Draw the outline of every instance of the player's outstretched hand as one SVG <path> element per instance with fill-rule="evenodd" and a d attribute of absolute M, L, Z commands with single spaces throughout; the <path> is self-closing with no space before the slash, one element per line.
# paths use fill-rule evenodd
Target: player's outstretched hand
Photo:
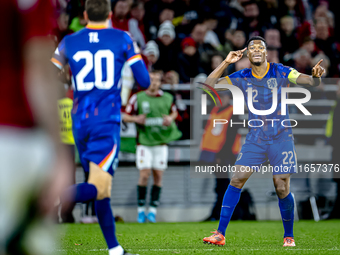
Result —
<path fill-rule="evenodd" d="M 244 48 L 244 49 L 237 51 L 230 51 L 228 55 L 224 61 L 228 63 L 229 64 L 234 63 L 241 59 L 243 55 L 243 52 L 248 48 Z"/>
<path fill-rule="evenodd" d="M 135 123 L 140 125 L 144 125 L 145 123 L 146 116 L 145 114 L 142 114 L 135 116 Z"/>
<path fill-rule="evenodd" d="M 319 65 L 322 63 L 323 59 L 322 59 L 313 67 L 312 72 L 312 76 L 318 78 L 319 78 L 325 73 L 325 69 Z"/>

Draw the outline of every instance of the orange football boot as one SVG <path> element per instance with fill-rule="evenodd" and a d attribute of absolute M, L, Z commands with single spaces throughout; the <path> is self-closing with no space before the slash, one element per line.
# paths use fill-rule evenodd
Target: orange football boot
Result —
<path fill-rule="evenodd" d="M 290 237 L 286 237 L 285 236 L 284 241 L 283 247 L 292 247 L 296 246 L 295 243 L 294 238 Z"/>
<path fill-rule="evenodd" d="M 211 244 L 219 246 L 221 246 L 225 245 L 225 237 L 217 230 L 213 231 L 215 232 L 210 232 L 214 234 L 209 237 L 207 237 L 203 238 L 203 243 L 207 244 Z"/>

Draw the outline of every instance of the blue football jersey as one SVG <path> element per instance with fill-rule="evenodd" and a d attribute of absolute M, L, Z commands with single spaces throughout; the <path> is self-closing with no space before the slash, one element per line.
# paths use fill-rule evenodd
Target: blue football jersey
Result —
<path fill-rule="evenodd" d="M 286 104 L 286 115 L 281 115 L 281 91 L 283 87 L 289 87 L 289 81 L 288 77 L 291 71 L 297 71 L 292 68 L 281 65 L 283 64 L 268 63 L 266 74 L 262 77 L 259 77 L 252 73 L 252 69 L 249 68 L 243 69 L 225 77 L 229 83 L 239 87 L 242 91 L 248 108 L 249 110 L 248 99 L 248 89 L 252 88 L 253 92 L 252 97 L 253 107 L 257 110 L 267 110 L 271 109 L 273 102 L 273 89 L 277 88 L 277 106 L 273 113 L 266 115 L 257 115 L 249 111 L 248 116 L 251 126 L 248 124 L 249 132 L 247 135 L 246 140 L 258 143 L 270 144 L 285 141 L 294 140 L 288 112 L 288 107 Z"/>
<path fill-rule="evenodd" d="M 74 104 L 72 112 L 73 124 L 76 128 L 82 125 L 92 124 L 98 122 L 112 121 L 119 123 L 120 119 L 121 99 L 120 95 L 121 91 L 121 74 L 123 66 L 126 61 L 131 67 L 138 82 L 138 77 L 145 77 L 141 83 L 143 87 L 147 87 L 149 82 L 149 77 L 137 45 L 132 40 L 130 36 L 125 32 L 116 29 L 94 26 L 87 26 L 87 27 L 71 35 L 66 36 L 61 42 L 55 52 L 52 61 L 57 67 L 61 68 L 68 63 L 72 72 L 72 82 L 74 86 Z"/>

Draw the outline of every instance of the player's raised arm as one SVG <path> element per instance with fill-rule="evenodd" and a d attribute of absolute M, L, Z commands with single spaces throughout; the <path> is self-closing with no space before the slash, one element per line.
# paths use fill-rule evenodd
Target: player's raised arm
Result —
<path fill-rule="evenodd" d="M 325 73 L 325 69 L 320 65 L 322 63 L 323 59 L 322 59 L 313 67 L 312 71 L 312 75 L 300 74 L 300 72 L 298 76 L 296 79 L 296 84 L 299 85 L 308 87 L 312 86 L 313 87 L 318 86 L 321 82 L 321 76 Z"/>
<path fill-rule="evenodd" d="M 231 64 L 236 62 L 242 58 L 243 54 L 243 52 L 248 48 L 244 48 L 244 49 L 237 51 L 231 51 L 223 62 L 208 76 L 205 82 L 205 84 L 207 84 L 213 87 L 216 85 L 214 84 L 227 84 L 227 80 L 223 78 L 221 80 L 220 78 L 226 68 Z"/>
<path fill-rule="evenodd" d="M 129 66 L 130 66 L 135 78 L 140 85 L 144 88 L 148 88 L 150 84 L 150 79 L 149 74 L 146 67 L 140 54 L 140 51 L 136 43 L 132 41 L 131 37 L 126 33 L 125 38 L 127 42 L 127 49 L 126 53 L 127 57 L 127 62 Z"/>

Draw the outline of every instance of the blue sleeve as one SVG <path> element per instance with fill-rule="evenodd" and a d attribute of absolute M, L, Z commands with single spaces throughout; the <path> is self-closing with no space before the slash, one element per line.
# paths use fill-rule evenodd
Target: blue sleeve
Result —
<path fill-rule="evenodd" d="M 242 78 L 240 74 L 240 71 L 236 72 L 235 72 L 225 77 L 230 85 L 238 86 L 239 87 L 240 82 L 238 81 Z"/>
<path fill-rule="evenodd" d="M 62 69 L 64 65 L 66 65 L 68 61 L 67 62 L 66 52 L 65 41 L 65 37 L 59 44 L 56 50 L 55 51 L 53 56 L 51 60 L 55 66 L 59 68 L 60 69 Z"/>
<path fill-rule="evenodd" d="M 126 33 L 124 33 L 124 38 L 127 45 L 125 55 L 126 53 L 126 59 L 127 63 L 131 68 L 135 78 L 140 85 L 144 88 L 148 88 L 150 84 L 150 79 L 149 74 L 142 58 L 140 54 L 140 51 L 136 42 L 133 42 L 130 36 Z"/>
<path fill-rule="evenodd" d="M 277 69 L 281 75 L 281 78 L 283 78 L 287 81 L 285 83 L 287 87 L 288 85 L 289 87 L 290 83 L 297 84 L 297 78 L 299 77 L 300 73 L 295 69 L 294 68 L 285 66 L 281 64 L 277 64 Z"/>
<path fill-rule="evenodd" d="M 285 78 L 287 79 L 291 71 L 295 70 L 296 69 L 286 66 L 285 66 L 281 64 L 277 64 L 277 69 L 281 75 L 281 78 Z"/>

